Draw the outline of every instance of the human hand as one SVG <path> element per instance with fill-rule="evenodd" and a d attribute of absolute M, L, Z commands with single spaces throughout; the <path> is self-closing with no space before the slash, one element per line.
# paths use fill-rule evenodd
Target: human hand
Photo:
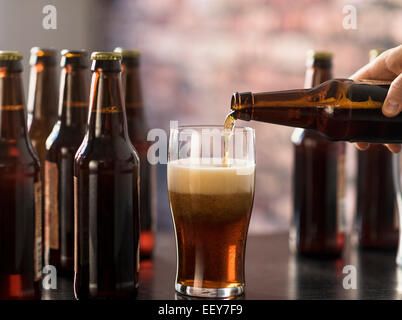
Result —
<path fill-rule="evenodd" d="M 362 79 L 381 80 L 388 80 L 392 81 L 386 98 L 383 105 L 382 110 L 383 114 L 388 117 L 393 117 L 399 114 L 402 109 L 402 45 L 385 51 L 374 60 L 360 69 L 350 77 L 354 80 Z M 401 150 L 401 144 L 386 144 L 389 150 L 395 153 L 399 153 Z M 359 150 L 366 150 L 371 144 L 360 142 L 355 144 Z"/>

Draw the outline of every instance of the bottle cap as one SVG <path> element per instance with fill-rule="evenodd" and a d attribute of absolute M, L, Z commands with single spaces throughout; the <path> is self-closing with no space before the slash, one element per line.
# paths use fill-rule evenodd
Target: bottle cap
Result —
<path fill-rule="evenodd" d="M 114 49 L 115 50 L 113 51 L 121 54 L 123 59 L 126 58 L 139 58 L 141 55 L 140 51 L 138 50 L 122 49 L 124 48 L 118 47 Z"/>
<path fill-rule="evenodd" d="M 332 53 L 327 51 L 323 51 L 309 50 L 307 53 L 307 58 L 310 59 L 330 60 L 333 58 L 333 54 Z"/>
<path fill-rule="evenodd" d="M 0 51 L 0 60 L 5 61 L 13 61 L 22 60 L 23 58 L 22 54 L 20 52 L 16 51 Z"/>
<path fill-rule="evenodd" d="M 320 51 L 310 50 L 307 52 L 306 67 L 310 68 L 314 66 L 324 68 L 329 68 L 332 66 L 332 62 L 333 54 L 330 52 L 324 51 Z"/>
<path fill-rule="evenodd" d="M 91 55 L 91 60 L 107 60 L 118 61 L 122 59 L 122 55 L 120 53 L 116 52 L 93 52 Z"/>

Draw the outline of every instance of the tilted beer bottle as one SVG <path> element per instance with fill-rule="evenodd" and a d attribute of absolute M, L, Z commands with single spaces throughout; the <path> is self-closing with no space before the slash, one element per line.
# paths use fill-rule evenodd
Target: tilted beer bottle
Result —
<path fill-rule="evenodd" d="M 289 126 L 316 130 L 331 140 L 356 141 L 386 143 L 402 143 L 402 114 L 392 118 L 384 116 L 381 109 L 390 85 L 389 81 L 377 81 L 365 80 L 355 81 L 348 79 L 333 79 L 311 89 L 302 89 L 260 93 L 236 93 L 232 96 L 231 105 L 231 115 L 236 119 L 260 121 Z"/>
<path fill-rule="evenodd" d="M 344 176 L 345 142 L 331 142 L 315 131 L 304 129 L 295 129 L 292 138 L 294 149 L 293 196 L 293 221 L 290 231 L 290 247 L 299 253 L 316 256 L 336 256 L 340 254 L 344 246 L 343 216 L 344 212 L 344 187 L 345 181 Z M 305 87 L 315 86 L 332 78 L 332 53 L 308 51 Z"/>
<path fill-rule="evenodd" d="M 399 236 L 398 221 L 398 214 L 395 202 L 395 196 L 392 175 L 392 153 L 383 144 L 372 144 L 368 150 L 358 152 L 357 195 L 357 203 L 355 221 L 355 228 L 357 232 L 358 240 L 361 247 L 371 249 L 397 249 Z M 370 50 L 370 60 L 374 60 L 381 52 L 377 50 Z"/>
<path fill-rule="evenodd" d="M 147 158 L 147 153 L 151 143 L 147 139 L 148 128 L 144 112 L 140 78 L 140 52 L 133 50 L 125 50 L 117 47 L 114 51 L 122 53 L 122 78 L 123 90 L 125 97 L 125 102 L 129 137 L 139 156 L 141 165 L 140 170 L 140 219 L 141 223 L 140 242 L 140 254 L 142 258 L 148 258 L 152 256 L 154 244 L 155 210 L 155 192 L 156 166 L 150 164 Z"/>
<path fill-rule="evenodd" d="M 39 283 L 42 272 L 42 208 L 40 170 L 39 160 L 31 144 L 27 131 L 22 80 L 22 56 L 19 52 L 0 51 L 0 195 L 0 299 L 24 299 L 39 298 Z"/>
<path fill-rule="evenodd" d="M 59 118 L 46 142 L 47 148 L 45 167 L 45 205 L 46 253 L 48 264 L 54 265 L 60 273 L 73 275 L 74 265 L 74 189 L 73 183 L 74 157 L 85 135 L 88 113 L 89 87 L 88 53 L 84 51 L 62 50 L 61 55 L 61 75 L 59 105 Z"/>
<path fill-rule="evenodd" d="M 75 295 L 77 299 L 94 298 L 117 298 L 133 296 L 138 286 L 139 252 L 139 158 L 128 137 L 124 101 L 121 84 L 121 53 L 98 52 L 91 55 L 93 72 L 90 98 L 88 128 L 84 139 L 75 157 L 74 182 L 75 200 Z"/>

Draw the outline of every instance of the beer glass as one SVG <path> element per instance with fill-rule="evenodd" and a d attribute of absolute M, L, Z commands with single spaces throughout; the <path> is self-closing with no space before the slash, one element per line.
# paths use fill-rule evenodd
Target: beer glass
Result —
<path fill-rule="evenodd" d="M 180 294 L 208 298 L 229 298 L 243 294 L 245 287 L 244 264 L 246 241 L 254 197 L 255 177 L 255 163 L 254 130 L 246 127 L 236 127 L 233 131 L 229 131 L 220 126 L 199 126 L 197 127 L 182 127 L 171 129 L 169 145 L 169 155 L 167 171 L 169 199 L 175 230 L 177 253 L 177 266 L 175 288 Z"/>

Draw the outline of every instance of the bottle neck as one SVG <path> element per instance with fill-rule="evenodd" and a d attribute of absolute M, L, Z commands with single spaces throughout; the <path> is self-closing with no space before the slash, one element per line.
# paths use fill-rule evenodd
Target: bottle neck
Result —
<path fill-rule="evenodd" d="M 322 83 L 331 79 L 332 79 L 332 71 L 331 67 L 327 67 L 314 65 L 310 67 L 309 66 L 306 70 L 305 79 L 305 88 L 309 88 L 317 86 Z"/>
<path fill-rule="evenodd" d="M 127 121 L 129 124 L 129 129 L 128 127 L 130 137 L 132 140 L 138 139 L 142 140 L 146 135 L 147 127 L 145 114 L 143 104 L 142 92 L 140 76 L 140 71 L 138 66 L 127 66 L 123 64 L 122 67 L 122 78 L 123 92 L 125 95 L 125 104 L 127 117 Z"/>
<path fill-rule="evenodd" d="M 125 96 L 126 107 L 127 111 L 129 109 L 141 110 L 143 109 L 142 90 L 141 86 L 139 68 L 137 67 L 129 67 L 122 65 L 122 74 L 121 72 L 123 92 Z"/>
<path fill-rule="evenodd" d="M 306 89 L 311 88 L 317 86 L 326 81 L 332 79 L 332 61 L 327 59 L 325 60 L 318 60 L 314 59 L 309 63 L 307 64 L 304 87 Z M 327 141 L 322 135 L 315 131 L 311 130 L 305 130 L 301 131 L 296 129 L 294 134 L 292 136 L 292 141 L 296 140 L 299 142 L 304 138 L 313 138 L 319 141 Z"/>
<path fill-rule="evenodd" d="M 121 79 L 120 72 L 106 72 L 96 68 L 92 75 L 90 100 L 89 125 L 89 137 L 115 137 L 119 136 L 127 140 L 127 122 L 125 112 L 124 103 L 122 95 Z"/>
<path fill-rule="evenodd" d="M 27 138 L 27 133 L 25 117 L 24 102 L 22 79 L 21 72 L 7 72 L 6 68 L 0 67 L 0 139 L 12 140 L 23 139 Z"/>
<path fill-rule="evenodd" d="M 306 97 L 312 97 L 312 89 L 300 89 L 296 90 L 290 90 L 274 92 L 254 93 L 249 92 L 241 93 L 235 93 L 232 98 L 231 107 L 234 118 L 248 121 L 253 120 L 285 125 L 302 128 L 313 128 L 315 122 L 316 104 Z M 305 102 L 303 108 L 300 104 Z"/>
<path fill-rule="evenodd" d="M 28 112 L 32 114 L 35 120 L 48 119 L 55 119 L 57 116 L 57 111 L 56 107 L 57 103 L 57 77 L 56 66 L 52 65 L 47 65 L 40 61 L 37 64 L 31 67 L 30 77 L 29 81 L 28 104 L 27 108 Z"/>
<path fill-rule="evenodd" d="M 73 127 L 84 128 L 87 120 L 88 114 L 89 77 L 89 73 L 87 68 L 74 67 L 70 65 L 66 65 L 61 72 L 60 92 L 59 107 L 59 119 L 61 123 L 61 127 Z"/>

